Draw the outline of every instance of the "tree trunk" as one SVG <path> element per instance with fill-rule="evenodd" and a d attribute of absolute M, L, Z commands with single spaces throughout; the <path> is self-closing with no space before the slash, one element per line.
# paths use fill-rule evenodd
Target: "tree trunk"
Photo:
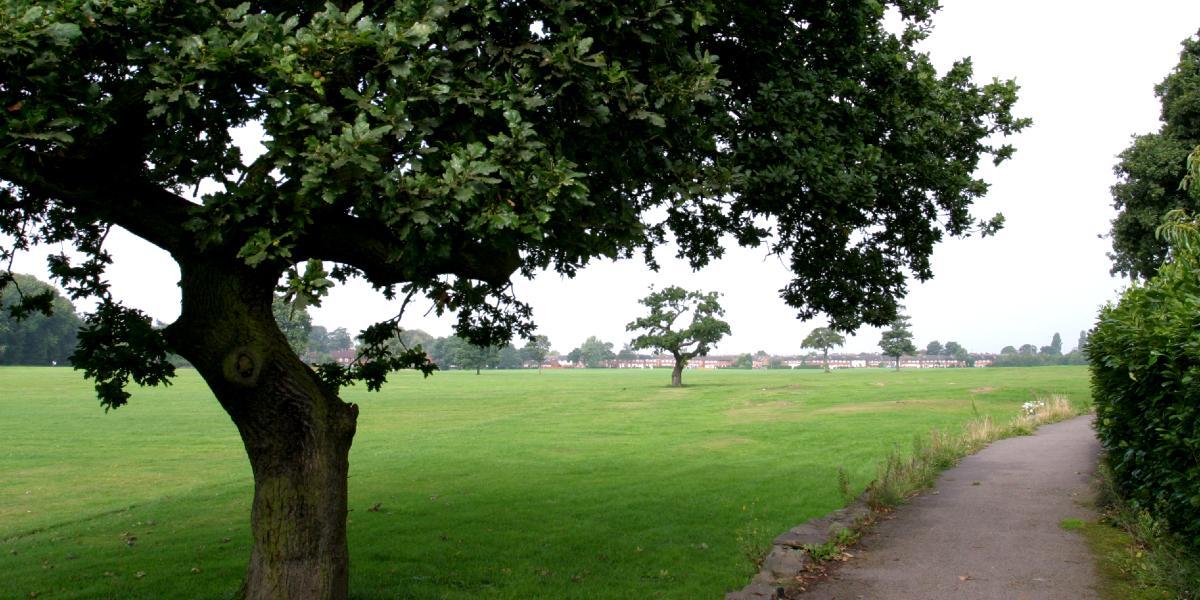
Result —
<path fill-rule="evenodd" d="M 895 360 L 895 370 L 899 371 L 900 369 L 900 356 L 898 355 Z"/>
<path fill-rule="evenodd" d="M 824 349 L 824 371 L 829 374 L 830 371 L 828 353 L 828 349 Z"/>
<path fill-rule="evenodd" d="M 676 361 L 672 372 L 671 387 L 680 387 L 682 384 L 682 372 L 686 363 L 686 359 L 680 357 L 676 357 Z"/>
<path fill-rule="evenodd" d="M 253 547 L 240 596 L 251 600 L 286 599 L 342 600 L 348 597 L 348 557 L 346 536 L 348 455 L 356 425 L 357 406 L 342 402 L 291 350 L 271 314 L 271 301 L 276 277 L 229 264 L 181 261 L 182 314 L 166 331 L 171 346 L 197 368 L 237 427 L 250 460 L 255 487 L 251 516 Z"/>

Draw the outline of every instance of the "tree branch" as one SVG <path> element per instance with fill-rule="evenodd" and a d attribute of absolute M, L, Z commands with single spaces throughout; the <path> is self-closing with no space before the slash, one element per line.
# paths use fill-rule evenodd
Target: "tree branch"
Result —
<path fill-rule="evenodd" d="M 192 249 L 183 227 L 195 205 L 176 194 L 136 177 L 123 177 L 120 172 L 107 171 L 89 162 L 55 158 L 33 153 L 23 153 L 19 159 L 0 163 L 0 178 L 36 195 L 43 196 L 80 212 L 87 219 L 115 224 L 174 255 Z"/>
<path fill-rule="evenodd" d="M 398 246 L 393 235 L 386 226 L 374 221 L 340 213 L 320 217 L 318 228 L 298 242 L 294 252 L 301 258 L 310 258 L 346 264 L 359 268 L 373 284 L 380 285 L 425 281 L 443 274 L 452 274 L 463 278 L 479 280 L 495 286 L 503 286 L 520 266 L 522 259 L 516 247 L 500 243 L 486 244 L 473 240 L 455 240 L 448 257 L 424 256 L 414 255 L 421 250 Z"/>

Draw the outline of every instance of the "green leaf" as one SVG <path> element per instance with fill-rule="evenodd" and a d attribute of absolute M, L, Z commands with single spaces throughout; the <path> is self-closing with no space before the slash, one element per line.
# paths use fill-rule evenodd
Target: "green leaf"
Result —
<path fill-rule="evenodd" d="M 33 23 L 42 17 L 44 13 L 44 9 L 42 6 L 35 4 L 26 10 L 20 19 L 22 23 Z"/>
<path fill-rule="evenodd" d="M 47 27 L 46 32 L 60 44 L 64 44 L 81 36 L 82 34 L 80 27 L 74 23 L 54 23 Z"/>
<path fill-rule="evenodd" d="M 577 53 L 582 56 L 586 54 L 590 50 L 595 40 L 591 37 L 586 37 L 581 39 L 577 42 L 576 49 Z"/>

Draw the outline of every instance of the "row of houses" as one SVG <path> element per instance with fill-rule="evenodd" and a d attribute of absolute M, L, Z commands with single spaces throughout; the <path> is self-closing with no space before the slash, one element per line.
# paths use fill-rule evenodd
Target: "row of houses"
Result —
<path fill-rule="evenodd" d="M 903 356 L 900 360 L 900 369 L 909 369 L 985 367 L 992 363 L 991 355 L 976 355 L 969 361 L 950 356 Z M 874 354 L 830 356 L 829 367 L 833 369 L 864 368 L 887 368 L 895 366 L 895 358 Z M 760 357 L 753 358 L 752 369 L 782 368 L 822 368 L 824 364 L 823 358 L 810 356 Z M 605 360 L 600 365 L 605 368 L 632 368 L 636 369 L 673 368 L 676 360 L 670 355 Z M 709 369 L 734 368 L 738 355 L 713 355 L 694 358 L 687 362 L 687 369 Z M 551 356 L 542 367 L 547 368 L 584 368 L 583 363 L 571 363 L 561 356 Z"/>
<path fill-rule="evenodd" d="M 952 356 L 919 356 L 901 356 L 900 369 L 986 367 L 992 363 L 992 355 L 973 355 L 973 361 L 964 361 Z M 895 360 L 891 357 L 875 354 L 843 355 L 830 355 L 829 363 L 830 369 L 869 368 L 886 368 L 895 366 Z M 779 368 L 802 369 L 823 367 L 823 359 L 819 356 L 764 357 L 760 355 L 752 359 L 752 368 L 757 369 Z M 621 358 L 602 361 L 601 366 L 605 368 L 638 369 L 673 368 L 675 364 L 674 357 L 665 354 L 656 356 L 640 356 L 632 358 Z M 713 355 L 691 359 L 685 368 L 692 369 L 709 369 L 734 368 L 738 355 Z M 583 363 L 571 363 L 563 356 L 551 355 L 540 367 L 549 369 L 566 368 L 584 368 Z M 352 348 L 329 353 L 329 358 L 340 364 L 348 365 L 356 359 L 357 351 Z"/>

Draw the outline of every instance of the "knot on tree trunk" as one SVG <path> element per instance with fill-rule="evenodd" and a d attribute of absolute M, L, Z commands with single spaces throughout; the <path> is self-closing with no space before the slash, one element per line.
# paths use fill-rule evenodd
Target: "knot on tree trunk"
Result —
<path fill-rule="evenodd" d="M 257 385 L 264 362 L 260 352 L 247 346 L 242 346 L 233 350 L 226 355 L 223 361 L 223 374 L 225 379 L 230 382 L 245 387 L 252 387 Z"/>

